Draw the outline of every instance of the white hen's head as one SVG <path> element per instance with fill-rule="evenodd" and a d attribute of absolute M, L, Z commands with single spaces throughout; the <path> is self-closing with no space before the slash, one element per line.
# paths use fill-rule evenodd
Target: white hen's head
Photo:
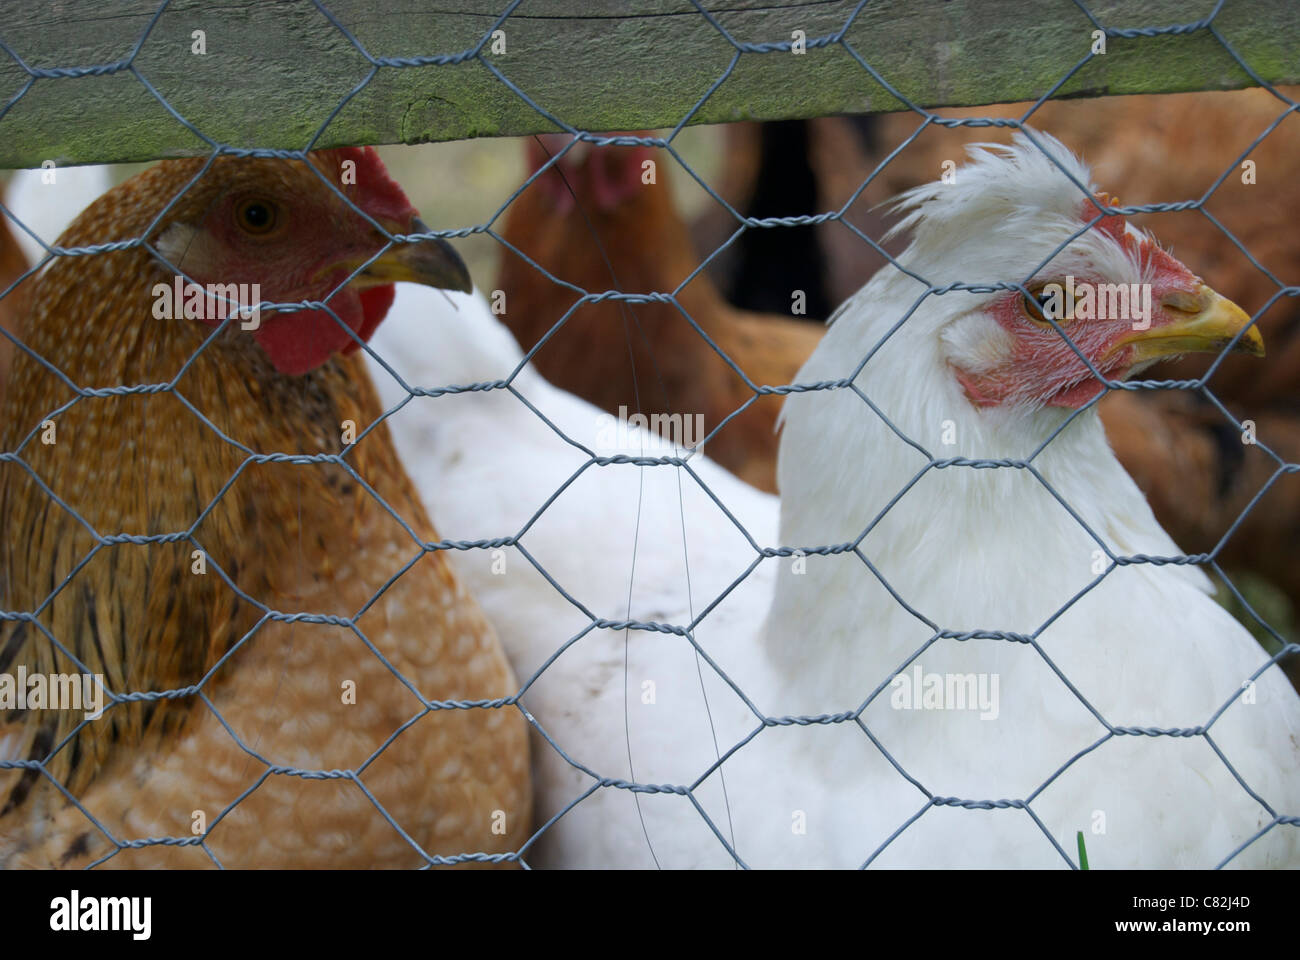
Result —
<path fill-rule="evenodd" d="M 935 336 L 940 356 L 971 406 L 1024 411 L 1045 407 L 1079 408 L 1106 388 L 1079 356 L 1081 352 L 1106 379 L 1125 380 L 1160 358 L 1191 352 L 1218 352 L 1232 342 L 1237 350 L 1263 355 L 1263 341 L 1245 312 L 1210 289 L 1190 269 L 1119 215 L 1102 215 L 1097 205 L 1114 206 L 1116 201 L 1096 189 L 1087 166 L 1051 136 L 1031 130 L 1031 137 L 1018 132 L 1010 146 L 982 144 L 970 147 L 971 160 L 956 173 L 955 183 L 930 183 L 905 193 L 896 204 L 907 214 L 895 230 L 911 232 L 913 241 L 899 261 L 931 284 L 1023 284 L 1030 297 L 1015 289 L 973 294 L 957 290 L 927 299 L 908 322 L 914 336 Z"/>
<path fill-rule="evenodd" d="M 926 640 L 913 610 L 948 628 L 1036 630 L 1053 619 L 1091 579 L 1099 535 L 1120 554 L 1179 554 L 1109 447 L 1096 409 L 1074 416 L 1106 388 L 1088 364 L 1109 380 L 1129 378 L 1159 357 L 1225 347 L 1262 353 L 1262 341 L 1244 312 L 1209 289 L 1193 272 L 1118 215 L 1101 217 L 1095 201 L 1115 206 L 1098 192 L 1087 167 L 1051 136 L 1028 131 L 1008 146 L 978 145 L 952 183 L 936 182 L 910 191 L 897 201 L 913 241 L 895 265 L 884 266 L 842 309 L 797 380 L 835 383 L 852 371 L 854 388 L 794 393 L 786 400 L 778 475 L 781 494 L 781 542 L 789 546 L 854 542 L 888 584 L 887 590 L 854 564 L 826 562 L 780 573 L 767 635 L 772 656 L 805 672 L 806 651 L 790 637 L 826 637 L 815 681 L 844 703 L 879 678 L 862 665 L 893 667 Z M 1200 572 L 1189 566 L 1133 567 L 1107 583 L 1106 592 L 1179 582 L 1208 586 Z M 923 458 L 1018 459 L 1034 455 L 1034 469 L 928 468 Z M 882 656 L 863 660 L 864 635 Z M 955 283 L 984 287 L 928 294 Z M 1069 290 L 1077 292 L 1073 311 L 1066 310 Z M 1051 284 L 1059 286 L 1061 302 L 1053 303 Z M 1033 589 L 1006 589 L 1030 581 Z"/>

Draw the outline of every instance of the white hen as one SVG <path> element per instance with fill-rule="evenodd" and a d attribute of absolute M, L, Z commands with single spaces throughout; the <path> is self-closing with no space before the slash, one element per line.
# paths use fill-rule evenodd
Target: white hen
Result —
<path fill-rule="evenodd" d="M 787 402 L 779 465 L 782 544 L 808 547 L 855 542 L 861 553 L 809 556 L 804 576 L 782 566 L 766 635 L 766 649 L 785 672 L 799 677 L 769 709 L 788 713 L 855 712 L 878 690 L 859 718 L 901 769 L 878 752 L 852 774 L 859 788 L 837 798 L 828 829 L 876 865 L 981 867 L 1063 865 L 1083 830 L 1092 867 L 1214 867 L 1266 830 L 1230 862 L 1234 865 L 1298 865 L 1300 830 L 1276 819 L 1300 814 L 1300 700 L 1275 665 L 1250 682 L 1269 660 L 1249 634 L 1211 599 L 1206 575 L 1186 565 L 1111 565 L 1096 538 L 1117 556 L 1180 555 L 1107 445 L 1095 407 L 1079 411 L 1102 387 L 1033 303 L 1014 290 L 953 291 L 920 299 L 927 286 L 888 266 L 843 306 L 800 376 L 801 384 L 852 378 L 856 390 L 837 389 L 794 395 Z M 1030 292 L 1050 303 L 1039 284 L 1150 284 L 1150 330 L 1131 317 L 1065 319 L 1061 326 L 1104 374 L 1122 380 L 1164 354 L 1221 349 L 1250 319 L 1116 215 L 1085 231 L 1097 208 L 1061 171 L 1093 190 L 1088 169 L 1052 138 L 1036 133 L 1055 163 L 1021 134 L 1011 148 L 974 149 L 952 184 L 928 184 L 903 198 L 913 242 L 899 261 L 931 284 L 1030 282 Z M 818 778 L 846 763 L 840 746 L 812 727 L 796 767 L 779 775 Z M 949 458 L 1033 461 L 1031 466 L 948 463 Z M 1260 353 L 1259 335 L 1250 329 L 1237 345 Z M 972 631 L 1011 632 L 1031 641 L 971 635 Z M 1177 736 L 1141 735 L 1152 728 L 1180 730 Z"/>
<path fill-rule="evenodd" d="M 682 626 L 701 618 L 692 636 L 761 711 L 785 679 L 775 675 L 757 643 L 778 559 L 764 559 L 691 474 L 672 466 L 590 465 L 591 456 L 566 441 L 515 395 L 499 390 L 415 398 L 388 419 L 398 448 L 444 538 L 463 541 L 521 536 L 519 542 L 537 566 L 514 547 L 456 552 L 452 560 L 497 628 L 522 683 L 544 668 L 521 701 L 570 760 L 603 777 L 646 784 L 689 786 L 717 764 L 718 756 L 760 728 L 759 718 L 680 634 L 591 625 L 627 619 Z M 573 867 L 729 866 L 735 862 L 686 795 L 638 792 L 598 783 L 539 736 L 534 739 L 538 827 L 583 797 L 525 853 L 529 865 Z M 414 387 L 442 387 L 505 379 L 523 360 L 516 343 L 479 296 L 443 295 L 409 284 L 398 284 L 396 301 L 370 347 Z M 769 727 L 696 788 L 693 796 L 746 864 L 821 863 L 793 818 L 795 810 L 813 811 L 825 784 L 783 782 L 789 730 Z M 612 419 L 597 408 L 554 387 L 527 366 L 513 380 L 514 389 L 566 435 L 601 456 L 673 455 L 653 434 L 633 427 L 626 438 L 608 436 Z M 697 454 L 690 467 L 760 547 L 773 544 L 777 502 Z M 390 409 L 408 395 L 373 359 L 372 373 Z M 539 566 L 574 599 L 571 603 L 537 571 Z M 716 606 L 710 607 L 748 569 L 748 576 Z"/>
<path fill-rule="evenodd" d="M 716 607 L 709 606 L 759 555 L 690 475 L 668 466 L 596 465 L 517 397 L 501 389 L 413 399 L 389 419 L 398 445 L 445 537 L 473 541 L 516 535 L 537 566 L 513 547 L 456 553 L 459 568 L 495 623 L 527 688 L 522 702 L 572 763 L 539 737 L 535 742 L 539 825 L 580 799 L 526 854 L 534 866 L 726 866 L 733 861 L 688 797 L 597 786 L 594 775 L 646 784 L 691 784 L 733 745 L 760 731 L 722 764 L 693 793 L 716 829 L 749 865 L 1060 866 L 1083 829 L 1095 866 L 1214 865 L 1296 806 L 1297 698 L 1274 668 L 1235 698 L 1266 659 L 1252 639 L 1206 595 L 1206 578 L 1191 566 L 1122 565 L 1069 605 L 1095 579 L 1098 544 L 1027 468 L 926 467 L 928 457 L 901 441 L 858 395 L 844 389 L 794 396 L 782 444 L 782 544 L 816 546 L 854 540 L 917 474 L 923 474 L 860 542 L 863 554 L 899 594 L 897 600 L 855 554 L 762 560 Z M 874 355 L 855 383 L 902 431 L 942 457 L 1028 457 L 1094 393 L 1086 368 L 1018 294 L 997 291 L 928 297 Z M 930 280 L 1020 281 L 1084 224 L 1088 200 L 1046 159 L 1023 141 L 1009 154 L 980 153 L 954 186 L 931 186 L 910 196 L 915 242 L 903 260 Z M 1206 347 L 1245 319 L 1150 242 L 1111 217 L 1055 258 L 1040 277 L 1152 283 L 1155 329 L 1183 325 L 1177 344 L 1150 336 L 1103 361 L 1110 376 L 1127 376 L 1161 350 Z M 522 361 L 517 346 L 476 295 L 448 303 L 431 290 L 399 284 L 397 301 L 371 346 L 414 386 L 437 387 L 506 378 Z M 1116 555 L 1178 553 L 1108 449 L 1094 411 L 1083 411 L 1033 459 L 1034 468 Z M 848 304 L 799 379 L 805 383 L 847 377 L 918 299 L 923 287 L 889 267 Z M 597 449 L 609 418 L 522 367 L 512 386 L 572 441 Z M 773 543 L 775 502 L 698 456 L 692 468 L 761 547 Z M 922 674 L 971 680 L 974 709 L 905 710 L 890 676 Z M 758 708 L 751 711 L 681 635 L 610 627 L 626 618 L 683 625 L 707 611 L 692 636 Z M 1231 861 L 1235 864 L 1295 863 L 1296 830 L 1280 824 Z M 1114 726 L 1195 728 L 1229 702 L 1206 738 L 1111 735 L 1062 677 Z M 1082 322 L 1066 326 L 1087 353 L 1135 331 Z M 924 616 L 946 632 L 1017 631 L 1038 643 L 935 637 Z M 633 430 L 621 454 L 663 454 L 650 434 Z M 391 407 L 407 394 L 376 364 L 378 386 Z M 1252 798 L 1213 751 L 1211 739 L 1267 804 Z M 1059 161 L 1086 185 L 1087 170 L 1046 137 Z M 777 566 L 781 573 L 764 640 L 760 626 Z M 967 800 L 999 809 L 962 809 L 930 798 Z M 804 718 L 759 729 L 759 716 Z"/>

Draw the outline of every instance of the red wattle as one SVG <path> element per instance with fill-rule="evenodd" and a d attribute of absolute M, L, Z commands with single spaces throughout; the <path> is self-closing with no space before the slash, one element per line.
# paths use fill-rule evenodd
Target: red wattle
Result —
<path fill-rule="evenodd" d="M 300 375 L 315 369 L 327 361 L 333 353 L 343 351 L 355 342 L 325 310 L 302 310 L 288 313 L 263 313 L 260 326 L 253 335 L 281 374 Z M 362 304 L 356 293 L 344 289 L 330 301 L 330 306 L 342 322 L 360 335 L 365 323 Z"/>

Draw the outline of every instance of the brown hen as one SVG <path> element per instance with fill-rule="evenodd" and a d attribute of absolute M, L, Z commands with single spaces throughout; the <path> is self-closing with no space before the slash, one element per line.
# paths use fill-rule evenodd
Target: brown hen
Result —
<path fill-rule="evenodd" d="M 0 518 L 3 528 L 0 672 L 101 674 L 106 689 L 130 697 L 83 724 L 84 710 L 0 711 L 0 866 L 82 866 L 108 856 L 112 866 L 417 867 L 439 857 L 517 850 L 528 833 L 530 796 L 526 723 L 513 705 L 498 705 L 516 686 L 496 636 L 439 552 L 423 553 L 437 535 L 395 453 L 376 393 L 355 349 L 384 317 L 396 279 L 469 290 L 465 267 L 442 241 L 397 245 L 360 270 L 387 241 L 325 185 L 328 180 L 392 234 L 421 231 L 413 209 L 370 149 L 315 153 L 311 162 L 220 158 L 192 184 L 204 161 L 165 161 L 106 194 L 79 217 L 59 241 L 68 246 L 138 238 L 173 199 L 147 240 L 197 283 L 260 283 L 263 302 L 328 301 L 331 312 L 311 307 L 245 319 L 166 319 L 159 299 L 177 275 L 142 247 L 55 261 L 38 280 L 23 339 L 54 368 L 17 355 L 0 423 Z M 488 706 L 429 708 L 421 699 L 487 702 Z M 125 386 L 133 391 L 91 397 L 76 390 Z M 192 846 L 124 845 L 166 836 Z"/>
<path fill-rule="evenodd" d="M 608 300 L 579 306 L 532 358 L 538 370 L 553 383 L 613 413 L 702 415 L 705 434 L 741 409 L 705 446 L 709 456 L 753 485 L 774 491 L 779 396 L 757 394 L 727 361 L 731 361 L 757 387 L 789 385 L 820 338 L 820 330 L 793 317 L 736 310 L 725 302 L 708 276 L 700 272 L 676 297 L 679 307 L 665 301 L 626 305 Z M 503 233 L 505 240 L 558 279 L 593 294 L 614 290 L 633 294 L 672 293 L 700 264 L 687 230 L 673 205 L 668 163 L 657 161 L 654 182 L 645 182 L 646 162 L 657 156 L 651 148 L 636 146 L 579 147 L 569 151 L 512 203 Z M 569 311 L 582 295 L 554 281 L 508 248 L 503 250 L 499 283 L 506 296 L 506 322 L 524 350 L 531 350 Z M 536 171 L 566 140 L 550 138 L 529 143 L 531 167 Z"/>

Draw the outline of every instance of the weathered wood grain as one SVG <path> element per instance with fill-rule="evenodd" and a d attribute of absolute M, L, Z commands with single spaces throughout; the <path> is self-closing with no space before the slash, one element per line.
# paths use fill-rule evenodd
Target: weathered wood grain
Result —
<path fill-rule="evenodd" d="M 173 108 L 213 141 L 241 147 L 301 148 L 311 143 L 333 110 L 373 67 L 311 1 L 175 0 L 165 8 L 130 64 Z M 675 126 L 726 70 L 737 49 L 686 0 L 524 0 L 504 24 L 506 51 L 482 56 L 546 111 L 577 128 L 600 130 Z M 971 105 L 1041 97 L 1090 50 L 1094 26 L 1071 0 L 875 0 L 859 12 L 843 35 L 849 44 L 903 95 L 924 106 Z M 137 160 L 208 152 L 213 148 L 175 119 L 130 70 L 99 76 L 38 78 L 0 119 L 0 167 Z M 402 68 L 382 67 L 313 142 L 318 146 L 425 141 L 526 134 L 555 127 L 498 79 L 483 61 Z M 717 122 L 895 110 L 903 106 L 838 43 L 805 52 L 746 53 L 690 122 Z M 0 39 L 32 68 L 83 67 L 126 59 L 159 8 L 159 1 L 8 0 L 0 11 Z M 1058 93 L 1071 96 L 1235 88 L 1255 83 L 1213 35 L 1203 29 L 1190 35 L 1108 39 L 1107 53 L 1086 64 Z M 475 46 L 507 7 L 507 0 L 325 0 L 327 8 L 376 58 L 458 54 Z M 1215 25 L 1262 80 L 1300 82 L 1300 23 L 1291 0 L 1228 0 Z M 848 0 L 705 0 L 718 22 L 740 43 L 788 42 L 797 28 L 810 39 L 842 31 L 858 4 Z M 1211 0 L 1101 0 L 1089 6 L 1107 28 L 1166 26 L 1203 18 L 1214 6 Z M 0 53 L 0 98 L 13 98 L 31 78 L 14 59 Z M 205 30 L 206 55 L 191 53 L 192 31 Z"/>

